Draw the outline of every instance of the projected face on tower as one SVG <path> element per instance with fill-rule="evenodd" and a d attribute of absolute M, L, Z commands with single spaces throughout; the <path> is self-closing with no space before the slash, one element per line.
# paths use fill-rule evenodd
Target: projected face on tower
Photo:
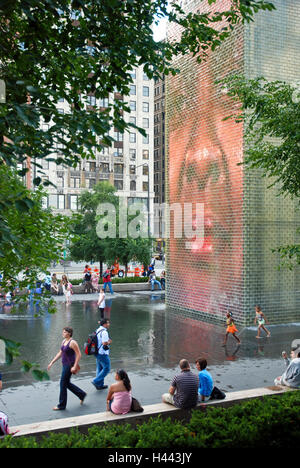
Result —
<path fill-rule="evenodd" d="M 243 128 L 232 120 L 222 120 L 231 114 L 233 103 L 224 93 L 220 84 L 216 84 L 216 58 L 200 65 L 190 61 L 182 70 L 181 74 L 170 81 L 169 126 L 169 204 L 180 203 L 183 207 L 185 203 L 203 204 L 203 219 L 197 219 L 194 208 L 192 221 L 195 230 L 199 222 L 203 223 L 203 238 L 194 237 L 189 243 L 184 237 L 176 238 L 175 234 L 176 223 L 171 216 L 170 227 L 169 256 L 169 294 L 177 285 L 176 302 L 181 306 L 211 313 L 223 311 L 236 300 L 235 291 L 241 285 L 243 257 L 242 233 L 243 187 L 242 169 L 238 164 L 242 160 Z"/>

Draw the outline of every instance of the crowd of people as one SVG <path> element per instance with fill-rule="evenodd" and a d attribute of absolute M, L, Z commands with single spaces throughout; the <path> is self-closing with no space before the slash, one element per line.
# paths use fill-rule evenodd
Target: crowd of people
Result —
<path fill-rule="evenodd" d="M 107 410 L 115 414 L 125 414 L 132 410 L 132 386 L 127 372 L 123 369 L 118 369 L 114 375 L 115 382 L 108 387 L 105 383 L 105 379 L 111 370 L 110 351 L 112 340 L 109 335 L 110 319 L 104 317 L 105 303 L 105 291 L 106 281 L 103 286 L 99 288 L 98 306 L 101 319 L 96 331 L 97 343 L 97 350 L 95 354 L 96 374 L 91 383 L 98 391 L 107 390 L 106 405 Z M 199 403 L 206 403 L 209 399 L 224 398 L 225 394 L 214 385 L 213 377 L 207 368 L 208 364 L 206 358 L 200 357 L 195 360 L 196 373 L 192 372 L 190 364 L 187 359 L 181 359 L 179 363 L 180 372 L 174 376 L 167 392 L 162 395 L 162 401 L 178 408 L 187 409 L 193 408 Z M 68 391 L 72 392 L 79 399 L 81 406 L 84 402 L 87 393 L 71 382 L 71 377 L 80 371 L 80 361 L 82 357 L 79 345 L 73 338 L 73 328 L 65 327 L 62 332 L 63 340 L 57 353 L 48 366 L 49 371 L 57 361 L 61 360 L 62 366 L 58 404 L 52 409 L 56 411 L 65 410 L 67 405 Z M 296 345 L 291 349 L 290 360 L 286 352 L 281 353 L 287 366 L 285 372 L 274 380 L 275 385 L 281 385 L 293 388 L 300 388 L 300 350 L 299 341 L 296 340 Z M 232 314 L 229 310 L 226 315 L 226 332 L 223 345 L 226 346 L 227 340 L 230 335 L 237 341 L 239 346 L 242 342 L 237 335 L 238 331 Z M 259 326 L 256 338 L 261 338 L 261 329 L 265 332 L 267 337 L 270 337 L 270 332 L 265 326 L 267 320 L 260 307 L 255 305 L 255 314 L 254 323 Z M 66 275 L 63 275 L 60 284 L 68 301 L 71 287 Z M 55 273 L 51 279 L 51 288 L 59 286 Z M 0 392 L 2 388 L 2 377 L 0 373 Z M 106 277 L 110 282 L 109 268 Z"/>

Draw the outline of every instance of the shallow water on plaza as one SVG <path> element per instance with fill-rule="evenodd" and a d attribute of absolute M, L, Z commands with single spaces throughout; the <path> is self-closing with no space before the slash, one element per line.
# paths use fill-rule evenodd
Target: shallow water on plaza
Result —
<path fill-rule="evenodd" d="M 269 326 L 272 334 L 270 338 L 256 339 L 256 327 L 240 330 L 241 346 L 237 346 L 233 338 L 229 337 L 227 347 L 222 347 L 225 330 L 225 319 L 223 327 L 175 315 L 165 307 L 163 294 L 153 294 L 148 293 L 116 294 L 111 298 L 107 294 L 105 314 L 111 320 L 110 333 L 112 339 L 111 352 L 112 370 L 122 367 L 129 373 L 134 373 L 140 376 L 151 377 L 153 381 L 163 381 L 167 390 L 171 378 L 178 370 L 178 363 L 181 358 L 189 359 L 195 371 L 194 362 L 197 357 L 205 357 L 216 384 L 226 391 L 238 390 L 273 385 L 273 380 L 284 371 L 284 364 L 281 358 L 282 350 L 289 351 L 293 339 L 300 337 L 300 324 Z M 21 306 L 14 312 L 7 309 L 0 314 L 0 334 L 21 343 L 21 359 L 38 364 L 43 370 L 57 353 L 61 344 L 63 327 L 70 326 L 74 329 L 74 337 L 83 352 L 83 345 L 89 335 L 98 325 L 100 314 L 95 296 L 79 300 L 74 296 L 71 304 L 67 306 L 60 297 L 57 302 L 57 314 L 44 313 L 37 317 L 35 307 L 31 305 Z M 6 387 L 15 387 L 32 383 L 32 375 L 20 372 L 20 363 L 17 359 L 10 367 L 5 366 L 5 379 Z M 93 378 L 95 374 L 95 358 L 83 354 L 81 362 L 81 377 Z M 59 364 L 51 369 L 51 380 L 59 380 L 61 370 Z"/>

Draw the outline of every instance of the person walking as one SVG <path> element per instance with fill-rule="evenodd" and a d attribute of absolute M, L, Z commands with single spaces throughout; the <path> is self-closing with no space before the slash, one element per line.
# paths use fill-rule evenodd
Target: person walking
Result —
<path fill-rule="evenodd" d="M 114 294 L 112 287 L 111 276 L 111 270 L 108 268 L 107 268 L 103 275 L 103 282 L 104 292 L 106 292 L 106 286 L 108 285 L 110 293 L 113 294 Z"/>
<path fill-rule="evenodd" d="M 175 376 L 172 381 L 169 392 L 162 395 L 162 402 L 171 404 L 179 408 L 189 409 L 196 406 L 198 401 L 198 389 L 199 381 L 198 376 L 191 372 L 189 363 L 186 359 L 182 359 L 179 363 L 181 373 Z"/>
<path fill-rule="evenodd" d="M 154 291 L 155 285 L 156 283 L 158 286 L 160 291 L 161 289 L 162 291 L 161 283 L 156 279 L 156 275 L 154 270 L 150 275 L 149 277 L 149 281 L 147 282 L 151 283 L 151 290 Z"/>
<path fill-rule="evenodd" d="M 51 293 L 57 295 L 59 295 L 59 286 L 57 280 L 56 274 L 54 273 L 53 272 L 51 279 Z"/>
<path fill-rule="evenodd" d="M 92 274 L 91 282 L 92 284 L 93 292 L 98 292 L 99 290 L 99 284 L 98 269 L 95 268 Z"/>
<path fill-rule="evenodd" d="M 116 371 L 115 377 L 116 383 L 112 384 L 109 388 L 107 399 L 107 411 L 110 411 L 115 414 L 127 414 L 131 409 L 132 398 L 131 393 L 131 384 L 129 378 L 127 374 L 122 368 Z"/>
<path fill-rule="evenodd" d="M 86 394 L 84 391 L 70 382 L 71 376 L 79 371 L 79 362 L 81 358 L 81 354 L 77 342 L 72 338 L 73 334 L 73 329 L 69 327 L 65 327 L 63 330 L 63 341 L 60 350 L 54 358 L 49 364 L 47 369 L 49 371 L 54 363 L 60 359 L 62 359 L 62 371 L 60 383 L 60 387 L 59 404 L 53 408 L 54 411 L 65 410 L 67 403 L 67 390 L 69 390 L 79 398 L 81 404 L 83 404 Z"/>
<path fill-rule="evenodd" d="M 227 326 L 226 333 L 223 344 L 223 346 L 226 346 L 228 335 L 231 334 L 236 339 L 239 344 L 241 344 L 241 343 L 240 339 L 236 336 L 236 334 L 238 331 L 235 325 L 235 324 L 232 313 L 229 310 L 226 315 L 227 318 L 226 323 Z"/>
<path fill-rule="evenodd" d="M 260 337 L 261 329 L 263 329 L 266 333 L 268 338 L 269 337 L 271 336 L 271 333 L 265 328 L 266 318 L 261 309 L 260 306 L 256 305 L 255 308 L 255 314 L 256 312 L 255 321 L 254 319 L 255 326 L 258 322 L 258 327 L 257 334 L 256 338 L 262 338 Z"/>
<path fill-rule="evenodd" d="M 110 326 L 110 322 L 108 318 L 103 318 L 100 322 L 100 327 L 96 330 L 98 342 L 98 352 L 96 355 L 96 376 L 92 383 L 98 391 L 99 390 L 106 389 L 108 385 L 104 385 L 104 380 L 107 375 L 110 371 L 110 359 L 109 355 L 110 353 L 109 346 L 112 341 L 109 336 L 108 331 Z"/>
<path fill-rule="evenodd" d="M 99 294 L 98 301 L 98 308 L 99 306 L 101 318 L 104 318 L 104 310 L 106 305 L 105 302 L 105 294 L 103 286 Z"/>
<path fill-rule="evenodd" d="M 68 279 L 66 275 L 64 275 L 66 274 L 62 275 L 61 284 L 64 296 L 65 296 L 66 303 L 68 306 L 71 302 L 72 286 Z"/>
<path fill-rule="evenodd" d="M 161 273 L 160 279 L 161 285 L 163 290 L 165 290 L 165 278 L 166 274 L 164 269 Z"/>

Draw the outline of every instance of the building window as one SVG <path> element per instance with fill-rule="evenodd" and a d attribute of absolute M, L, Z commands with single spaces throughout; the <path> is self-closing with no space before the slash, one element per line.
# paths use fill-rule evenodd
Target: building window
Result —
<path fill-rule="evenodd" d="M 87 188 L 91 188 L 95 185 L 96 181 L 94 178 L 90 178 L 92 179 L 86 179 L 87 187 Z"/>
<path fill-rule="evenodd" d="M 149 128 L 149 119 L 147 118 L 143 118 L 143 125 L 142 123 L 143 128 Z"/>
<path fill-rule="evenodd" d="M 143 165 L 143 175 L 148 175 L 149 173 L 149 166 L 147 165 Z"/>
<path fill-rule="evenodd" d="M 117 163 L 115 164 L 114 165 L 114 173 L 119 174 L 123 174 L 123 168 L 124 168 L 123 164 L 119 164 Z"/>
<path fill-rule="evenodd" d="M 132 143 L 136 143 L 136 133 L 129 133 L 129 142 Z"/>
<path fill-rule="evenodd" d="M 135 161 L 136 157 L 136 149 L 129 149 L 129 151 L 130 159 L 134 159 Z"/>
<path fill-rule="evenodd" d="M 143 112 L 149 112 L 149 103 L 147 102 L 143 102 L 142 107 Z"/>
<path fill-rule="evenodd" d="M 70 180 L 70 187 L 73 188 L 80 188 L 80 178 L 71 177 Z"/>
<path fill-rule="evenodd" d="M 143 191 L 148 191 L 148 182 L 144 181 L 143 182 Z"/>
<path fill-rule="evenodd" d="M 121 133 L 117 131 L 115 131 L 114 134 L 114 139 L 117 141 L 123 141 L 123 133 Z"/>
<path fill-rule="evenodd" d="M 57 187 L 59 188 L 63 188 L 64 186 L 64 178 L 62 177 L 58 177 L 57 180 Z"/>
<path fill-rule="evenodd" d="M 78 208 L 78 196 L 76 195 L 70 195 L 70 209 L 73 210 L 77 210 Z"/>
<path fill-rule="evenodd" d="M 87 96 L 87 105 L 91 106 L 95 106 L 96 104 L 96 97 L 92 95 L 88 95 L 90 96 Z"/>
<path fill-rule="evenodd" d="M 56 209 L 57 209 L 57 194 L 50 194 L 48 199 L 49 203 L 49 207 Z"/>
<path fill-rule="evenodd" d="M 116 180 L 116 178 L 114 181 L 114 185 L 117 190 L 123 190 L 123 180 Z"/>
<path fill-rule="evenodd" d="M 130 95 L 136 95 L 136 85 L 130 85 Z"/>
<path fill-rule="evenodd" d="M 66 209 L 65 208 L 65 196 L 63 195 L 58 195 L 58 208 L 62 210 Z"/>
<path fill-rule="evenodd" d="M 149 150 L 145 149 L 143 151 L 143 159 L 144 159 L 148 160 L 149 158 Z"/>
<path fill-rule="evenodd" d="M 109 102 L 108 99 L 109 98 L 101 98 L 99 101 L 99 106 L 102 107 L 108 107 Z"/>
<path fill-rule="evenodd" d="M 135 175 L 136 173 L 136 166 L 134 165 L 130 165 L 129 168 L 129 172 L 131 175 Z"/>
<path fill-rule="evenodd" d="M 102 163 L 104 162 L 100 163 L 100 173 L 109 173 L 109 163 Z"/>
<path fill-rule="evenodd" d="M 136 125 L 136 117 L 132 116 L 129 117 L 129 122 L 132 124 Z"/>
<path fill-rule="evenodd" d="M 147 86 L 143 86 L 143 96 L 148 97 L 149 97 L 149 87 Z"/>
<path fill-rule="evenodd" d="M 143 73 L 143 80 L 145 81 L 149 81 L 149 78 L 146 73 Z"/>
<path fill-rule="evenodd" d="M 114 148 L 113 156 L 114 155 L 116 157 L 123 157 L 123 148 Z"/>
<path fill-rule="evenodd" d="M 149 144 L 149 135 L 148 134 L 145 136 L 143 136 L 143 144 Z"/>
<path fill-rule="evenodd" d="M 87 170 L 91 172 L 95 172 L 96 170 L 96 162 L 88 162 L 87 165 Z"/>
<path fill-rule="evenodd" d="M 134 180 L 130 181 L 130 191 L 136 191 L 136 182 L 137 181 Z"/>

